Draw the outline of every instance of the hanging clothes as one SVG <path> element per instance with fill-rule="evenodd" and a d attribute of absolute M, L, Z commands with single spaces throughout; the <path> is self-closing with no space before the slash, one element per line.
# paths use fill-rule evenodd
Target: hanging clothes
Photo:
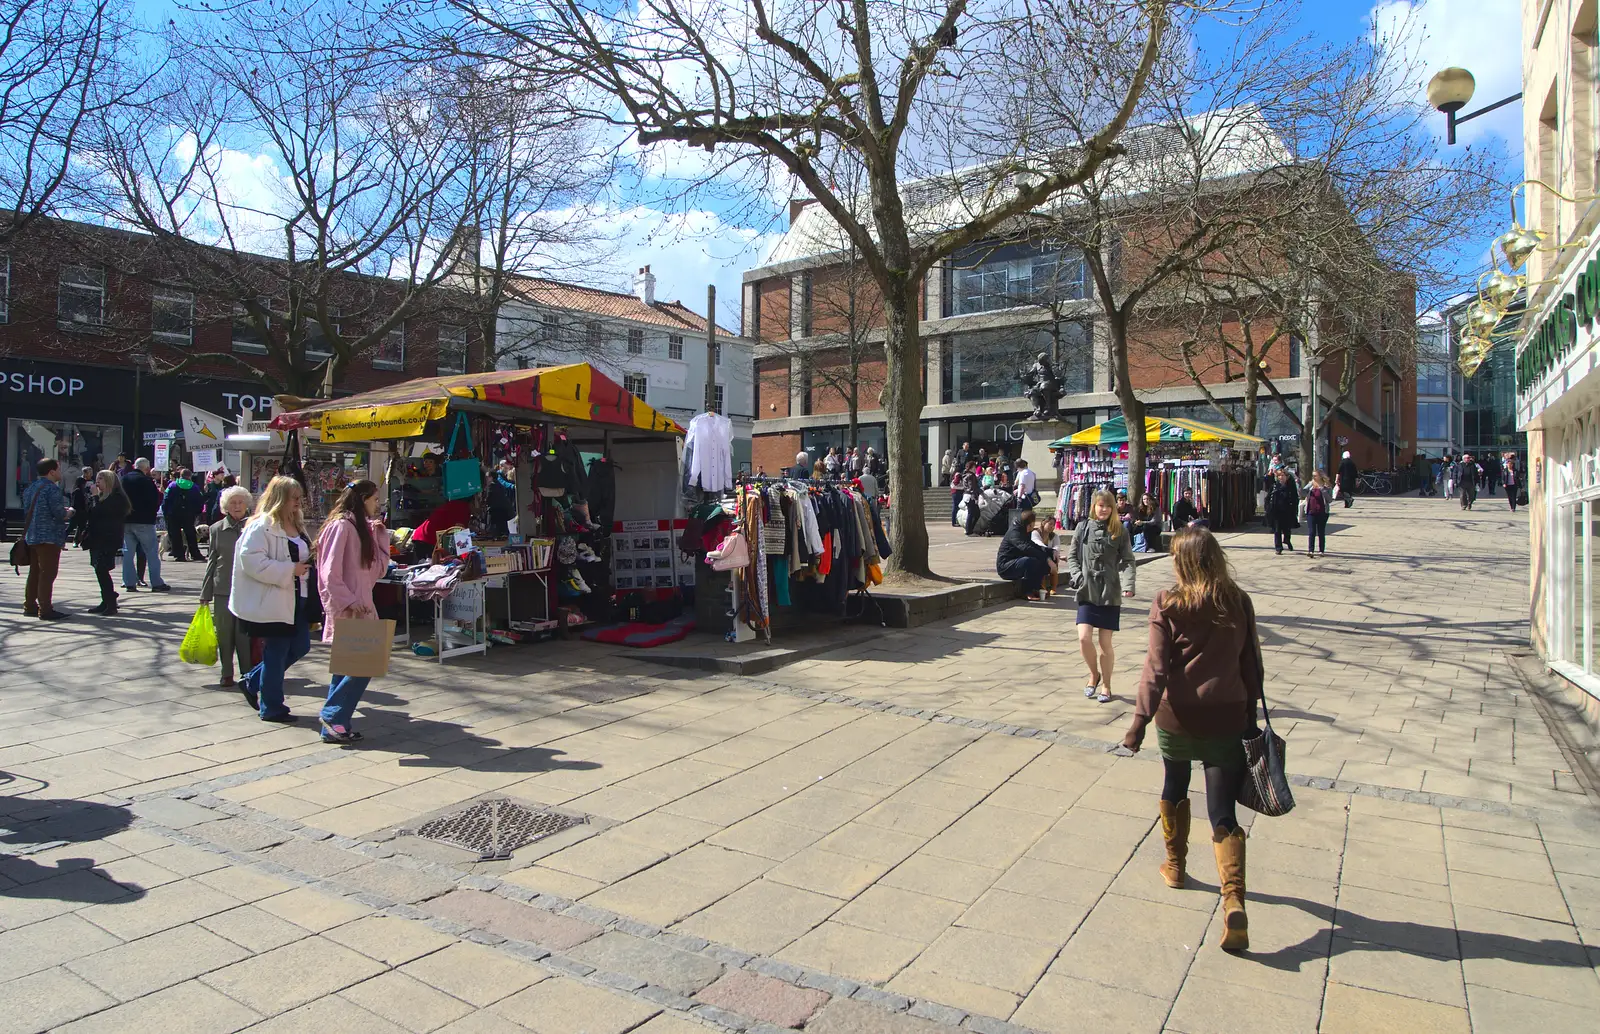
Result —
<path fill-rule="evenodd" d="M 713 412 L 704 412 L 692 419 L 687 430 L 685 454 L 689 485 L 710 492 L 723 492 L 733 487 L 732 453 L 733 427 L 729 418 Z"/>

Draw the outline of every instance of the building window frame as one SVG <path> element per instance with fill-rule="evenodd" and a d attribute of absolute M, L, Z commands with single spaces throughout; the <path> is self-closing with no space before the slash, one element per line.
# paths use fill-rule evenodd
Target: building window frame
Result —
<path fill-rule="evenodd" d="M 194 311 L 194 292 L 164 285 L 158 285 L 152 290 L 151 337 L 164 342 L 187 345 L 193 343 Z M 177 317 L 170 329 L 161 328 L 161 317 L 164 312 Z"/>
<path fill-rule="evenodd" d="M 437 347 L 436 368 L 438 375 L 449 375 L 464 374 L 468 372 L 468 348 L 467 331 L 465 326 L 449 324 L 441 324 L 437 332 Z"/>
<path fill-rule="evenodd" d="M 373 369 L 396 371 L 403 371 L 405 367 L 406 351 L 406 339 L 405 322 L 401 321 L 391 328 L 378 343 L 373 354 L 372 363 Z"/>
<path fill-rule="evenodd" d="M 342 337 L 341 311 L 337 308 L 329 306 L 328 319 L 331 326 L 331 338 L 328 329 L 321 323 L 314 314 L 308 313 L 306 319 L 306 330 L 303 348 L 305 357 L 309 359 L 325 360 L 333 358 L 335 354 L 335 346 L 331 343 L 333 339 Z"/>
<path fill-rule="evenodd" d="M 62 264 L 58 274 L 58 301 L 57 318 L 58 326 L 66 330 L 100 332 L 106 323 L 106 274 L 104 266 L 73 264 Z M 86 317 L 80 319 L 76 313 L 81 309 Z M 69 299 L 75 299 L 80 305 L 69 304 Z"/>
<path fill-rule="evenodd" d="M 624 373 L 624 390 L 642 402 L 648 403 L 648 377 L 644 373 Z"/>
<path fill-rule="evenodd" d="M 668 338 L 668 359 L 682 361 L 684 358 L 684 336 L 680 334 L 670 334 Z"/>
<path fill-rule="evenodd" d="M 627 331 L 627 351 L 629 355 L 639 356 L 644 354 L 644 333 L 642 329 L 630 327 Z"/>
<path fill-rule="evenodd" d="M 230 344 L 234 352 L 250 354 L 265 354 L 269 351 L 268 340 L 264 337 L 260 340 L 251 340 L 261 334 L 245 304 L 236 301 L 233 306 Z M 274 313 L 270 299 L 263 297 L 255 301 L 268 312 L 267 322 L 269 335 Z M 251 337 L 241 337 L 241 328 L 245 328 L 245 332 Z"/>
<path fill-rule="evenodd" d="M 714 403 L 713 408 L 718 415 L 725 415 L 725 390 L 723 384 L 714 385 L 713 396 Z"/>

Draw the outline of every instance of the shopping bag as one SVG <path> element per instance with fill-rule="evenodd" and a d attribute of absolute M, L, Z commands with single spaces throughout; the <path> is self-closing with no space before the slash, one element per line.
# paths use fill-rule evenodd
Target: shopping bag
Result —
<path fill-rule="evenodd" d="M 443 465 L 443 486 L 446 499 L 457 500 L 475 497 L 482 490 L 482 469 L 478 458 L 472 455 L 473 444 L 465 413 L 458 413 L 458 419 L 446 448 L 446 459 Z M 455 454 L 457 438 L 463 431 L 466 432 L 466 446 L 468 457 L 460 459 L 447 458 Z"/>
<path fill-rule="evenodd" d="M 214 665 L 217 661 L 217 642 L 211 610 L 209 604 L 202 604 L 197 609 L 180 647 L 179 655 L 181 660 L 186 663 L 207 666 Z"/>
<path fill-rule="evenodd" d="M 345 617 L 336 619 L 329 661 L 329 673 L 337 675 L 364 677 L 380 677 L 387 674 L 395 624 L 392 620 Z"/>
<path fill-rule="evenodd" d="M 1263 700 L 1263 728 L 1243 739 L 1247 768 L 1237 796 L 1237 802 L 1264 816 L 1279 817 L 1292 810 L 1295 802 L 1285 773 L 1285 741 L 1272 730 L 1268 711 Z"/>

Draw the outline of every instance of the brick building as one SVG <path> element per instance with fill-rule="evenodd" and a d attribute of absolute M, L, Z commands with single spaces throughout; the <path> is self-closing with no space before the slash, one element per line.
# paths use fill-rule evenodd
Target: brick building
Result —
<path fill-rule="evenodd" d="M 288 387 L 320 384 L 325 365 L 337 352 L 344 358 L 333 390 L 351 393 L 432 373 L 465 372 L 481 359 L 474 319 L 460 293 L 437 288 L 421 292 L 401 281 L 348 274 L 331 275 L 311 292 L 277 260 L 188 245 L 165 244 L 145 235 L 81 223 L 45 220 L 0 255 L 0 427 L 6 470 L 3 509 L 15 512 L 39 457 L 55 454 L 69 468 L 106 465 L 119 454 L 151 456 L 145 433 L 179 427 L 180 402 L 236 419 L 241 410 L 268 411 L 272 396 Z M 290 335 L 289 293 L 300 298 L 299 330 Z M 252 290 L 255 314 L 241 295 Z M 313 307 L 326 322 L 308 322 Z M 403 304 L 406 318 L 392 320 Z M 394 321 L 379 337 L 374 329 Z"/>
<path fill-rule="evenodd" d="M 1067 396 L 1061 401 L 1064 434 L 1118 415 L 1109 338 L 1081 254 L 1020 239 L 980 241 L 939 264 L 924 281 L 920 304 L 926 406 L 921 418 L 924 477 L 931 483 L 944 450 L 963 444 L 1019 455 L 1031 406 L 1023 396 L 1025 372 L 1040 352 L 1050 354 Z M 756 340 L 754 463 L 771 472 L 793 464 L 795 453 L 845 445 L 847 405 L 836 378 L 822 375 L 848 358 L 841 348 L 857 350 L 861 443 L 883 450 L 886 438 L 879 396 L 887 374 L 881 352 L 881 307 L 870 279 L 855 275 L 831 218 L 819 205 L 793 202 L 789 227 L 766 263 L 743 274 L 744 335 Z M 1246 389 L 1242 369 L 1218 348 L 1193 360 L 1207 389 L 1203 393 L 1186 372 L 1177 340 L 1187 329 L 1179 314 L 1144 321 L 1129 335 L 1132 382 L 1153 417 L 1172 416 L 1223 424 L 1206 391 L 1242 418 Z M 1319 466 L 1348 449 L 1362 468 L 1388 469 L 1410 460 L 1414 436 L 1416 378 L 1396 363 L 1367 353 L 1357 364 L 1355 383 L 1316 448 Z M 1339 395 L 1340 368 L 1325 363 L 1315 371 L 1299 338 L 1286 334 L 1262 354 L 1274 384 L 1301 421 L 1319 422 Z M 1299 446 L 1299 429 L 1262 388 L 1256 433 L 1290 457 Z M 1121 233 L 1170 233 L 1161 220 L 1140 212 L 1119 227 Z M 856 349 L 852 326 L 865 320 L 876 348 Z M 922 184 L 904 185 L 908 207 L 916 203 Z M 1241 333 L 1238 323 L 1221 328 L 1229 336 Z"/>

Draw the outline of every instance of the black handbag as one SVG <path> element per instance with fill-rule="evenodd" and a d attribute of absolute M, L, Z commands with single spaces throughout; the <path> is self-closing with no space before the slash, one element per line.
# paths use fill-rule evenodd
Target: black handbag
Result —
<path fill-rule="evenodd" d="M 33 561 L 31 547 L 26 540 L 27 533 L 31 525 L 31 518 L 36 508 L 38 501 L 38 493 L 27 509 L 19 538 L 12 544 L 9 554 L 9 563 L 14 567 L 14 574 L 21 574 L 20 568 L 31 566 Z"/>
<path fill-rule="evenodd" d="M 1270 722 L 1270 711 L 1263 696 L 1262 704 L 1263 720 L 1261 728 L 1244 737 L 1242 741 L 1246 762 L 1246 771 L 1237 795 L 1237 802 L 1263 816 L 1277 817 L 1290 813 L 1295 803 L 1285 770 L 1285 741 L 1273 731 Z M 1249 630 L 1255 645 L 1259 670 L 1264 671 L 1254 613 L 1252 607 Z"/>

